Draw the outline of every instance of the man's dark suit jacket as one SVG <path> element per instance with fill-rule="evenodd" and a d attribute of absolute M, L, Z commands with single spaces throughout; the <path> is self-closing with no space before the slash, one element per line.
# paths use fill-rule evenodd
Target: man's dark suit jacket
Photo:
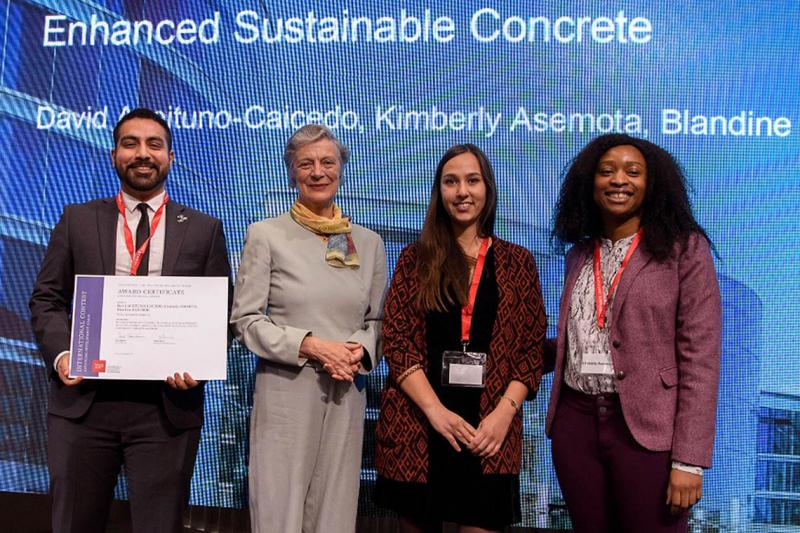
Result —
<path fill-rule="evenodd" d="M 49 413 L 68 418 L 79 418 L 87 412 L 93 401 L 97 386 L 96 381 L 84 380 L 79 386 L 64 386 L 53 367 L 57 354 L 70 349 L 70 317 L 75 275 L 114 275 L 116 263 L 116 240 L 118 209 L 114 198 L 105 198 L 82 204 L 65 206 L 63 215 L 54 229 L 36 281 L 30 302 L 33 330 L 50 376 Z M 166 223 L 162 272 L 164 276 L 230 276 L 230 271 L 221 221 L 217 219 L 169 200 L 162 223 Z M 166 416 L 175 427 L 181 429 L 199 427 L 203 420 L 203 385 L 184 391 L 175 390 L 164 384 L 162 388 L 163 404 Z"/>

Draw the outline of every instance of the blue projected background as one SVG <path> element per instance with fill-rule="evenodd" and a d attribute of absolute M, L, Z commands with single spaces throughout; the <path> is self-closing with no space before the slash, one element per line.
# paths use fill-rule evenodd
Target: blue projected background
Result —
<path fill-rule="evenodd" d="M 307 121 L 325 121 L 353 150 L 338 201 L 355 221 L 379 232 L 386 242 L 391 269 L 402 246 L 413 240 L 422 222 L 437 158 L 454 142 L 472 142 L 484 148 L 494 163 L 500 191 L 498 235 L 532 249 L 537 259 L 553 334 L 563 273 L 563 258 L 552 254 L 547 241 L 562 169 L 587 141 L 601 132 L 622 131 L 647 138 L 671 150 L 687 169 L 696 214 L 716 245 L 724 309 L 723 367 L 714 468 L 706 473 L 703 499 L 693 512 L 692 529 L 745 531 L 761 527 L 800 525 L 800 275 L 800 61 L 800 4 L 792 0 L 767 2 L 575 1 L 501 2 L 217 2 L 125 0 L 65 1 L 0 1 L 0 353 L 0 491 L 47 492 L 45 441 L 46 374 L 29 327 L 28 297 L 51 230 L 66 204 L 114 194 L 118 183 L 110 163 L 111 129 L 124 110 L 141 105 L 163 111 L 174 129 L 176 161 L 168 182 L 171 197 L 223 219 L 232 266 L 236 269 L 247 224 L 286 211 L 292 200 L 281 158 L 283 143 L 293 130 Z M 231 347 L 229 380 L 207 386 L 207 416 L 192 487 L 193 504 L 234 507 L 246 506 L 246 441 L 255 360 L 242 346 Z M 524 525 L 555 528 L 569 524 L 551 465 L 543 425 L 551 376 L 545 377 L 536 401 L 525 405 L 525 468 L 522 479 Z M 373 479 L 372 443 L 384 365 L 370 379 L 360 513 L 381 513 L 369 503 Z M 125 497 L 124 479 L 116 492 Z"/>

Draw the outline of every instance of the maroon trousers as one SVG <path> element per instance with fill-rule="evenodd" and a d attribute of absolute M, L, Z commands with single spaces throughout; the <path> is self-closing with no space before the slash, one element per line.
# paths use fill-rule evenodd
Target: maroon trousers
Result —
<path fill-rule="evenodd" d="M 588 396 L 563 385 L 552 429 L 552 451 L 555 470 L 576 532 L 597 533 L 628 533 L 687 532 L 688 511 L 673 516 L 665 502 L 671 467 L 671 453 L 649 451 L 636 442 L 625 423 L 617 395 Z"/>

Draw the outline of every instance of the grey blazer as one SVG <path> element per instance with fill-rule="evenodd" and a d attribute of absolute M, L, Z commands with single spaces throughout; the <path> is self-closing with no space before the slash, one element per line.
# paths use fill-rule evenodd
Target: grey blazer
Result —
<path fill-rule="evenodd" d="M 362 343 L 368 355 L 361 365 L 365 373 L 375 368 L 379 359 L 380 322 L 387 275 L 386 259 L 383 241 L 377 234 L 359 225 L 353 225 L 352 236 L 361 263 L 358 269 L 332 267 L 324 261 L 326 245 L 319 237 L 301 226 L 286 213 L 280 216 L 254 223 L 248 229 L 237 278 L 231 321 L 234 334 L 250 351 L 271 363 L 297 367 L 303 367 L 308 361 L 299 356 L 300 345 L 307 334 L 338 341 L 350 341 Z"/>

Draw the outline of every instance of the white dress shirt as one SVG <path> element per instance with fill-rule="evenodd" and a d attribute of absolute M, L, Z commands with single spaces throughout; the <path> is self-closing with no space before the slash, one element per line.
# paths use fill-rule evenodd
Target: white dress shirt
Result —
<path fill-rule="evenodd" d="M 165 226 L 166 213 L 164 213 L 150 240 L 149 247 L 150 253 L 148 275 L 153 276 L 161 275 L 164 250 Z M 116 258 L 115 275 L 130 275 L 131 259 L 129 252 L 126 246 L 124 230 L 125 219 L 119 213 L 117 222 L 116 241 Z M 137 226 L 141 218 L 141 213 L 137 206 L 142 202 L 122 191 L 126 212 L 127 223 L 135 244 Z M 156 211 L 160 207 L 167 192 L 163 191 L 146 202 L 148 206 L 148 215 L 151 225 Z"/>

